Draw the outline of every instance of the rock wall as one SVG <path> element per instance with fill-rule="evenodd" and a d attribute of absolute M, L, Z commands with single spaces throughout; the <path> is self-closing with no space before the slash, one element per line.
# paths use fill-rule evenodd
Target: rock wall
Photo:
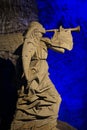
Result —
<path fill-rule="evenodd" d="M 38 18 L 37 13 L 37 9 L 36 4 L 34 0 L 30 1 L 32 0 L 26 0 L 28 1 L 24 0 L 1 0 L 0 3 L 0 34 L 5 33 L 3 34 L 7 33 L 20 32 L 24 32 L 27 28 L 29 24 L 32 20 L 37 20 Z"/>

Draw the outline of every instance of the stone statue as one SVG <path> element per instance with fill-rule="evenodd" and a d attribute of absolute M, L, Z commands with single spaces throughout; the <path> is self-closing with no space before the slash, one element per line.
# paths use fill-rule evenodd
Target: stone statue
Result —
<path fill-rule="evenodd" d="M 50 48 L 58 52 L 64 53 L 65 49 L 70 50 L 72 50 L 73 46 L 73 41 L 71 33 L 72 29 L 65 29 L 61 27 L 60 27 L 58 31 L 57 29 L 51 30 L 45 30 L 45 28 L 38 22 L 34 21 L 30 23 L 28 30 L 25 36 L 24 37 L 24 41 L 23 45 L 22 52 L 23 73 L 22 78 L 26 78 L 26 82 L 21 88 L 18 92 L 18 99 L 16 112 L 11 126 L 11 130 L 58 130 L 57 125 L 57 121 L 59 109 L 61 101 L 61 97 L 59 93 L 56 91 L 55 87 L 51 81 L 49 77 L 49 73 L 48 70 L 49 68 L 46 59 L 47 59 L 48 51 L 47 49 Z M 54 34 L 52 38 L 50 39 L 42 36 L 47 32 L 51 32 L 49 31 L 54 31 Z M 78 30 L 78 28 L 73 29 L 76 30 Z"/>

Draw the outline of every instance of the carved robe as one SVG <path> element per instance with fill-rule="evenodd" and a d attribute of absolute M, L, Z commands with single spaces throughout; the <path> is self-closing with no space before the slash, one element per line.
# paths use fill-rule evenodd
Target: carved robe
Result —
<path fill-rule="evenodd" d="M 40 37 L 44 31 L 44 29 L 39 23 L 35 22 L 31 27 L 25 38 L 23 46 L 22 55 L 23 66 L 24 70 L 24 74 L 27 81 L 27 85 L 26 86 L 22 86 L 22 88 L 19 94 L 19 98 L 18 98 L 16 114 L 14 118 L 14 120 L 12 124 L 11 130 L 26 130 L 24 129 L 31 130 L 45 130 L 43 129 L 50 130 L 58 130 L 57 125 L 57 119 L 60 105 L 61 101 L 61 98 L 55 87 L 51 81 L 49 77 L 49 73 L 48 70 L 49 68 L 46 59 L 47 59 L 48 51 L 47 52 L 48 47 L 59 52 L 64 52 L 64 49 L 62 45 L 60 47 L 60 43 L 54 42 L 54 44 L 51 42 L 55 39 L 54 38 L 52 39 L 44 38 Z"/>
<path fill-rule="evenodd" d="M 28 43 L 28 46 L 26 46 L 30 49 L 28 49 L 30 58 L 27 59 L 28 60 L 30 59 L 30 62 L 28 61 L 30 64 L 30 69 L 28 71 L 29 75 L 30 73 L 30 78 L 31 82 L 29 88 L 28 93 L 23 95 L 24 96 L 19 95 L 19 97 L 17 105 L 17 110 L 15 118 L 15 121 L 17 121 L 21 122 L 22 120 L 27 121 L 31 121 L 31 120 L 35 121 L 37 120 L 44 119 L 43 123 L 39 124 L 38 122 L 37 125 L 42 126 L 44 124 L 49 124 L 49 120 L 50 121 L 55 125 L 56 128 L 57 121 L 57 117 L 61 100 L 61 98 L 57 91 L 56 91 L 55 87 L 51 81 L 49 77 L 48 68 L 49 68 L 47 63 L 46 61 L 48 53 L 47 51 L 47 47 L 45 43 L 43 42 L 41 43 L 40 41 L 40 44 L 36 44 L 36 46 L 32 43 Z M 35 79 L 33 80 L 31 80 L 34 76 L 35 76 Z M 28 126 L 34 127 L 32 123 L 31 122 L 32 126 Z M 19 124 L 17 122 L 18 126 L 19 128 Z M 40 130 L 42 130 L 42 128 L 40 128 Z M 24 94 L 24 89 L 23 91 Z M 48 122 L 45 121 L 47 120 Z M 23 88 L 25 89 L 27 88 Z M 39 126 L 35 126 L 37 127 Z M 36 130 L 36 128 L 34 129 Z M 38 129 L 39 130 L 39 127 Z"/>

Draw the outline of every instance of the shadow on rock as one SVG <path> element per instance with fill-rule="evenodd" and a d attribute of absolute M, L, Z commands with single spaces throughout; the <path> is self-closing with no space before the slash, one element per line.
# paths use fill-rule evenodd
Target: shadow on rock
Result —
<path fill-rule="evenodd" d="M 5 60 L 1 58 L 0 59 L 0 130 L 8 130 L 10 126 L 11 122 L 13 118 L 13 116 L 15 112 L 16 106 L 17 96 L 16 81 L 15 83 L 16 79 L 16 73 L 15 68 L 11 61 L 9 60 Z"/>

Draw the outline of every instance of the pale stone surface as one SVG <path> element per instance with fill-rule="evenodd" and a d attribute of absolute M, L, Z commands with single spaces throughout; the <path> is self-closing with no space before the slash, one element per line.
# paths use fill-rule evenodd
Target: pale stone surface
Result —
<path fill-rule="evenodd" d="M 32 22 L 29 27 L 28 30 L 28 31 L 24 38 L 24 42 L 22 52 L 22 58 L 24 74 L 22 75 L 26 80 L 27 82 L 24 86 L 23 84 L 21 88 L 19 91 L 19 96 L 17 104 L 17 108 L 15 116 L 11 126 L 11 130 L 22 130 L 26 129 L 33 130 L 44 130 L 42 129 L 51 130 L 58 130 L 57 125 L 57 119 L 60 105 L 61 101 L 61 98 L 59 94 L 56 90 L 55 87 L 49 78 L 48 68 L 49 68 L 47 63 L 46 61 L 48 53 L 47 49 L 50 48 L 58 52 L 64 53 L 65 49 L 70 50 L 72 49 L 73 45 L 72 37 L 71 32 L 70 30 L 65 30 L 60 28 L 60 31 L 55 30 L 54 32 L 55 32 L 52 38 L 51 39 L 42 37 L 43 35 L 46 31 L 40 23 L 36 22 Z"/>
<path fill-rule="evenodd" d="M 23 44 L 23 37 L 22 33 L 13 33 L 9 34 L 0 34 L 0 52 L 2 51 L 11 52 L 9 53 L 14 53 L 18 47 L 22 44 Z"/>

